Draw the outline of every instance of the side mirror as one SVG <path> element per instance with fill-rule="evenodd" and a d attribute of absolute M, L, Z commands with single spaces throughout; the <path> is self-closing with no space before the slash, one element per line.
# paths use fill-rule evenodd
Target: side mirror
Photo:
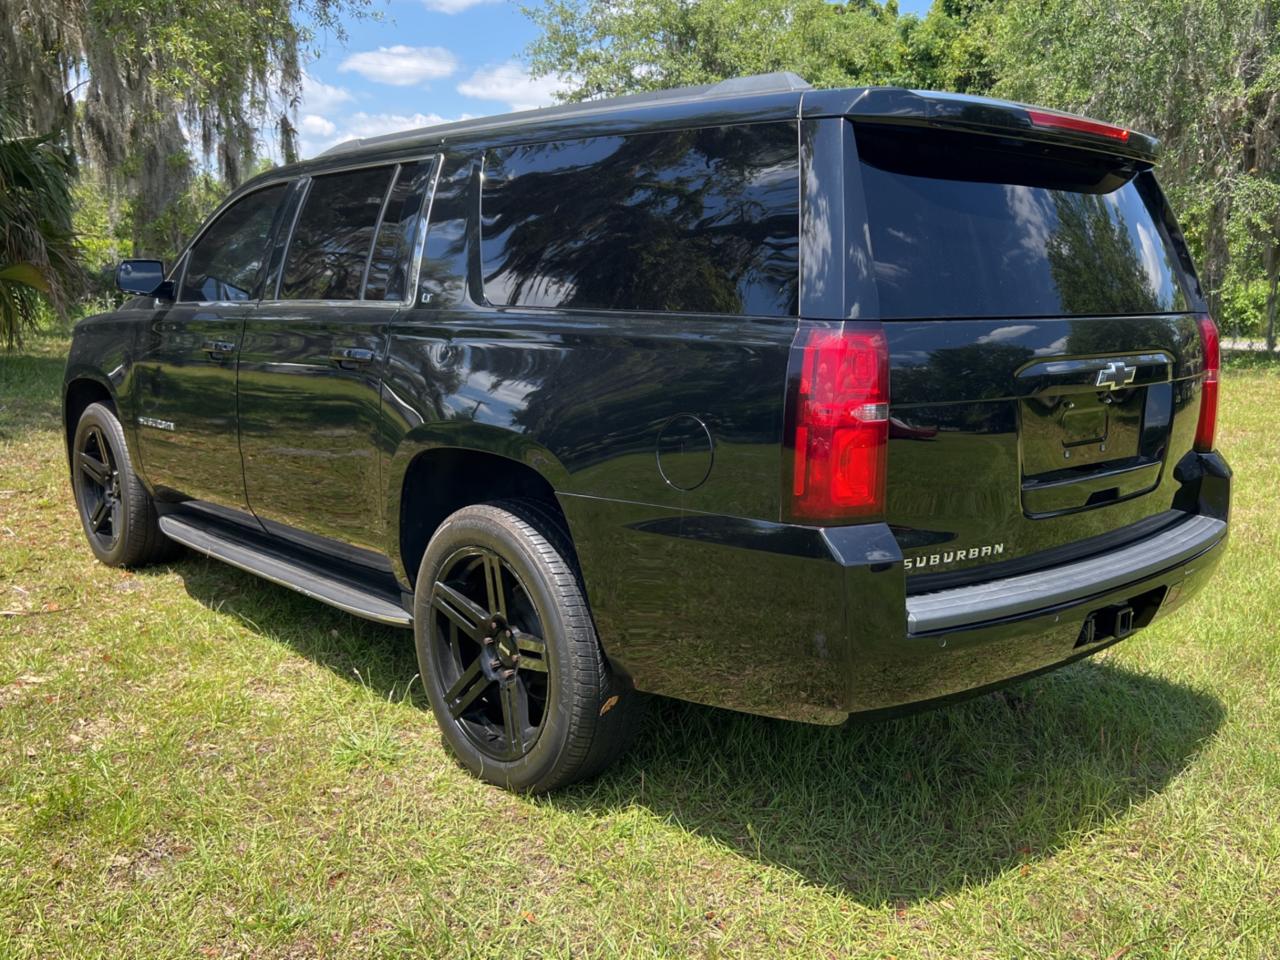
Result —
<path fill-rule="evenodd" d="M 121 262 L 116 273 L 116 285 L 124 293 L 140 296 L 154 296 L 164 299 L 172 299 L 172 285 L 165 280 L 163 263 L 157 260 L 132 259 Z"/>

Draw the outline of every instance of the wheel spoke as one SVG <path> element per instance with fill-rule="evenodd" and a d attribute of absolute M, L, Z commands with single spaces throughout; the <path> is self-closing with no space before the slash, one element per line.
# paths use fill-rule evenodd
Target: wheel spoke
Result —
<path fill-rule="evenodd" d="M 456 719 L 461 716 L 489 685 L 490 681 L 483 673 L 478 657 L 461 675 L 445 694 L 446 704 L 451 715 Z"/>
<path fill-rule="evenodd" d="M 432 607 L 445 615 L 460 629 L 475 641 L 480 642 L 491 615 L 457 590 L 442 581 L 437 581 L 434 586 L 431 601 Z"/>
<path fill-rule="evenodd" d="M 112 507 L 107 497 L 102 497 L 95 506 L 89 517 L 89 521 L 90 529 L 95 533 L 99 532 L 104 523 L 112 513 Z"/>
<path fill-rule="evenodd" d="M 109 466 L 86 452 L 82 452 L 78 454 L 79 464 L 84 473 L 100 486 L 107 486 L 111 479 L 111 472 Z"/>
<path fill-rule="evenodd" d="M 118 536 L 121 529 L 120 521 L 121 513 L 121 502 L 113 497 L 110 507 L 111 533 L 113 537 Z"/>
<path fill-rule="evenodd" d="M 519 664 L 520 669 L 525 669 L 544 673 L 548 671 L 546 656 L 546 644 L 542 639 L 532 634 L 516 630 L 515 635 L 520 655 Z"/>
<path fill-rule="evenodd" d="M 90 436 L 93 440 L 97 450 L 98 455 L 102 462 L 106 463 L 110 471 L 111 451 L 104 434 L 98 427 L 94 427 L 91 431 Z"/>
<path fill-rule="evenodd" d="M 485 551 L 482 556 L 486 590 L 486 598 L 490 612 L 501 616 L 505 619 L 507 615 L 503 584 L 501 561 L 496 554 Z"/>
<path fill-rule="evenodd" d="M 523 682 L 517 677 L 499 684 L 499 690 L 503 721 L 503 733 L 507 748 L 512 754 L 519 755 L 524 753 L 525 734 L 528 724 L 528 702 Z"/>

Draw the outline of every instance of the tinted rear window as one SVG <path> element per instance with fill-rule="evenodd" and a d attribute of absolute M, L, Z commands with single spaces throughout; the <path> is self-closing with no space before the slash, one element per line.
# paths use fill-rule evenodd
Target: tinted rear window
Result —
<path fill-rule="evenodd" d="M 855 126 L 881 312 L 884 317 L 1016 317 L 1153 313 L 1187 309 L 1176 260 L 1145 196 L 1154 188 L 1132 161 L 994 137 L 861 124 Z"/>
<path fill-rule="evenodd" d="M 369 268 L 364 293 L 365 300 L 401 300 L 405 296 L 415 231 L 435 161 L 425 160 L 419 163 L 401 166 L 387 201 L 369 262 Z"/>
<path fill-rule="evenodd" d="M 509 305 L 729 313 L 777 316 L 794 313 L 798 272 L 798 150 L 795 124 L 779 123 L 607 137 L 520 146 L 486 153 L 482 202 L 482 257 L 486 299 L 495 305 Z"/>
<path fill-rule="evenodd" d="M 280 291 L 280 298 L 294 300 L 359 300 L 376 225 L 395 167 L 389 166 L 318 176 L 313 181 L 294 230 Z"/>

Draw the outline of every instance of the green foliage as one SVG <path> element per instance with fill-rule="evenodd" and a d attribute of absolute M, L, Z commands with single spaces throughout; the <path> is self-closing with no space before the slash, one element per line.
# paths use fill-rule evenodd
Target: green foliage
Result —
<path fill-rule="evenodd" d="M 139 203 L 116 195 L 102 177 L 94 171 L 85 171 L 73 186 L 73 229 L 84 251 L 84 259 L 90 275 L 90 293 L 98 299 L 113 300 L 119 297 L 114 284 L 115 269 L 120 261 L 134 254 L 135 248 L 140 255 L 157 258 L 170 265 L 192 235 L 229 192 L 231 186 L 210 172 L 198 173 L 184 191 L 167 203 L 157 216 L 145 220 L 138 215 Z"/>
<path fill-rule="evenodd" d="M 14 105 L 22 93 L 16 89 L 0 90 L 0 339 L 10 348 L 21 340 L 24 331 L 36 328 L 44 304 L 63 317 L 71 300 L 80 292 L 83 277 L 79 249 L 72 230 L 70 189 L 74 168 L 71 157 L 56 134 L 32 135 Z"/>
<path fill-rule="evenodd" d="M 1116 0 L 1101 6 L 1079 0 L 1004 0 L 994 21 L 997 94 L 1104 117 L 1152 132 L 1163 141 L 1162 178 L 1182 216 L 1213 311 L 1229 330 L 1243 323 L 1225 313 L 1260 281 L 1267 286 L 1264 323 L 1274 341 L 1275 289 L 1280 263 L 1280 34 L 1275 0 Z"/>
<path fill-rule="evenodd" d="M 595 0 L 552 0 L 543 7 L 525 7 L 525 11 L 544 32 L 529 50 L 534 71 L 573 76 L 570 98 L 575 100 L 718 81 L 732 76 L 792 69 L 816 84 L 829 86 L 895 76 L 902 36 L 895 6 L 883 6 L 873 0 L 844 7 L 819 0 L 641 0 L 623 5 Z"/>
<path fill-rule="evenodd" d="M 175 246 L 176 232 L 200 206 L 200 171 L 208 168 L 233 187 L 254 164 L 261 131 L 275 129 L 286 160 L 295 157 L 295 134 L 288 116 L 298 99 L 306 50 L 320 32 L 344 37 L 342 18 L 363 15 L 369 0 L 61 0 L 9 0 L 0 6 L 0 83 L 20 80 L 31 93 L 25 111 L 37 130 L 63 126 L 72 132 L 69 142 L 114 200 L 132 205 L 133 249 Z"/>

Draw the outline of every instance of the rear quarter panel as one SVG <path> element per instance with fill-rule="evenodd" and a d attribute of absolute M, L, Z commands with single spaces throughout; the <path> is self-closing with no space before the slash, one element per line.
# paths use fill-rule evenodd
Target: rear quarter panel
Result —
<path fill-rule="evenodd" d="M 688 635 L 693 574 L 676 556 L 682 518 L 701 513 L 776 521 L 779 510 L 783 386 L 794 321 L 759 321 L 700 316 L 475 309 L 413 311 L 394 325 L 384 387 L 390 465 L 388 482 L 395 501 L 412 458 L 434 446 L 453 446 L 495 453 L 532 466 L 555 487 L 573 534 L 600 634 L 610 656 L 621 665 L 643 662 L 665 674 L 690 668 L 698 656 L 682 661 L 680 637 Z M 669 450 L 662 459 L 669 473 L 707 470 L 705 481 L 688 491 L 672 486 L 659 468 L 658 441 L 664 426 L 682 414 L 699 418 L 711 433 L 712 449 Z"/>

